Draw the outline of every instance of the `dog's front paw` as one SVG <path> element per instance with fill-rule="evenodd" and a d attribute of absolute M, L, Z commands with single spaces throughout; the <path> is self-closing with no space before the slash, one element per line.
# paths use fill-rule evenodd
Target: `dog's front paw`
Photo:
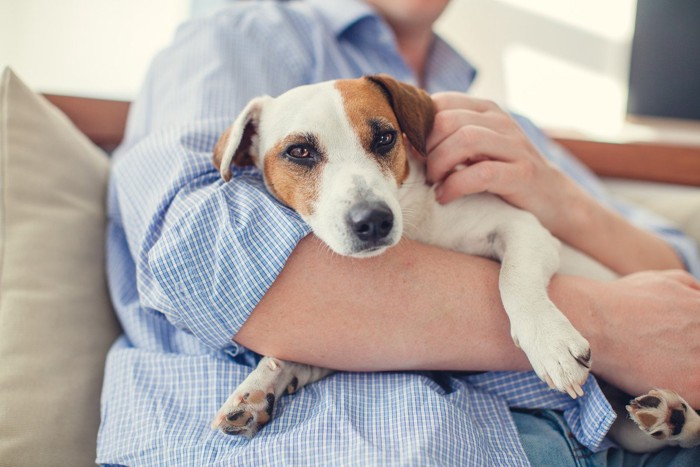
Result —
<path fill-rule="evenodd" d="M 264 357 L 258 366 L 238 387 L 218 411 L 211 425 L 211 429 L 218 429 L 228 435 L 241 435 L 249 438 L 255 435 L 259 429 L 270 421 L 277 397 L 282 393 L 287 383 L 286 379 L 288 376 L 283 369 L 285 362 L 269 357 Z"/>
<path fill-rule="evenodd" d="M 220 429 L 224 434 L 235 435 L 240 435 L 249 438 L 255 435 L 259 429 L 267 423 L 271 418 L 275 402 L 275 397 L 274 393 L 257 390 L 252 393 L 237 390 L 220 409 L 211 425 L 212 429 Z"/>
<path fill-rule="evenodd" d="M 249 438 L 256 434 L 258 430 L 270 421 L 276 401 L 286 393 L 290 395 L 299 389 L 332 373 L 329 369 L 280 360 L 272 357 L 263 357 L 255 369 L 238 387 L 218 411 L 211 425 L 212 429 L 218 429 L 227 434 L 234 435 L 242 435 Z"/>
<path fill-rule="evenodd" d="M 561 319 L 553 317 L 545 322 L 531 323 L 520 329 L 512 328 L 512 336 L 515 343 L 524 351 L 538 376 L 552 388 L 567 393 L 574 399 L 584 394 L 582 387 L 586 380 L 592 363 L 590 346 L 587 340 L 561 315 Z"/>
<path fill-rule="evenodd" d="M 641 430 L 656 439 L 669 441 L 673 444 L 678 444 L 683 447 L 692 447 L 700 444 L 700 416 L 675 392 L 668 390 L 652 390 L 647 394 L 633 399 L 626 407 L 631 419 L 636 423 Z"/>

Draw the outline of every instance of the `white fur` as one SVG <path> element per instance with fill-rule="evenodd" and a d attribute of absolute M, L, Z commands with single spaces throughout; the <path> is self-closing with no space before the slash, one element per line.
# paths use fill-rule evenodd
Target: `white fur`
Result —
<path fill-rule="evenodd" d="M 385 200 L 393 212 L 396 226 L 387 241 L 391 247 L 401 239 L 402 212 L 397 196 L 397 185 L 395 179 L 388 174 L 381 172 L 362 147 L 358 137 L 347 118 L 328 118 L 345 114 L 342 97 L 331 81 L 319 84 L 295 88 L 273 100 L 265 102 L 264 110 L 265 116 L 259 123 L 259 137 L 256 162 L 259 168 L 263 167 L 265 154 L 287 135 L 294 133 L 310 133 L 320 136 L 320 143 L 330 157 L 325 165 L 319 189 L 320 195 L 312 214 L 303 218 L 315 232 L 334 252 L 345 256 L 366 257 L 381 254 L 385 247 L 371 252 L 360 250 L 347 228 L 346 218 L 348 209 L 362 199 Z M 233 153 L 237 145 L 230 140 L 243 131 L 234 131 L 226 146 L 226 151 Z M 303 111 L 299 109 L 313 109 L 313 112 Z"/>

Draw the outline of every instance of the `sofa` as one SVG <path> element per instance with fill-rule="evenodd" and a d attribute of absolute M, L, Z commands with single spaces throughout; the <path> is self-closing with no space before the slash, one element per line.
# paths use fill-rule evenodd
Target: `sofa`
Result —
<path fill-rule="evenodd" d="M 106 186 L 110 162 L 106 151 L 115 148 L 122 136 L 129 103 L 39 95 L 27 87 L 10 69 L 4 69 L 0 83 L 0 466 L 77 466 L 94 464 L 96 436 L 99 422 L 99 402 L 105 355 L 121 330 L 112 310 L 105 278 Z M 647 145 L 636 152 L 653 152 L 656 160 L 660 151 L 671 151 L 662 169 L 642 170 L 644 182 L 608 178 L 605 183 L 614 195 L 642 204 L 675 222 L 700 243 L 700 148 L 686 148 L 682 170 L 674 166 L 676 148 L 658 148 Z M 630 151 L 630 145 L 613 146 L 569 139 L 560 140 L 602 175 L 612 170 L 606 162 Z M 646 159 L 638 156 L 628 173 L 639 178 Z M 625 177 L 624 164 L 617 163 L 614 175 Z M 660 179 L 697 185 L 687 186 L 658 182 Z M 595 158 L 603 152 L 606 159 Z"/>

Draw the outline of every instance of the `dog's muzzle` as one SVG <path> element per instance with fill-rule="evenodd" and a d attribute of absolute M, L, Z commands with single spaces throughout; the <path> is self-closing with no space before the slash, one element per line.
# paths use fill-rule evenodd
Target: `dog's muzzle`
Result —
<path fill-rule="evenodd" d="M 347 214 L 347 223 L 350 231 L 354 234 L 355 238 L 361 242 L 363 249 L 367 249 L 378 246 L 383 246 L 387 245 L 386 238 L 392 231 L 394 224 L 394 217 L 393 213 L 387 204 L 383 202 L 361 202 L 352 207 Z"/>

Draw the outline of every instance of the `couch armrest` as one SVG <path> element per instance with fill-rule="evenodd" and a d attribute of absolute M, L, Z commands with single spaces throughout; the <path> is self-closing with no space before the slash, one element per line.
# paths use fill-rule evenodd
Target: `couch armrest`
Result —
<path fill-rule="evenodd" d="M 556 141 L 568 149 L 585 164 L 599 175 L 605 176 L 700 186 L 700 146 L 679 146 L 653 143 L 612 143 L 554 136 Z M 62 110 L 75 124 L 86 135 L 99 146 L 108 151 L 116 147 L 123 137 L 130 102 L 122 101 L 53 95 L 44 95 L 47 99 Z"/>
<path fill-rule="evenodd" d="M 620 199 L 633 202 L 671 221 L 692 238 L 693 238 L 700 247 L 700 187 L 695 187 L 649 182 L 605 178 L 604 183 L 611 194 Z"/>
<path fill-rule="evenodd" d="M 686 146 L 657 143 L 612 143 L 570 138 L 554 137 L 556 141 L 567 149 L 600 176 L 640 180 L 696 186 L 700 186 L 700 146 Z"/>
<path fill-rule="evenodd" d="M 108 152 L 116 148 L 123 138 L 129 106 L 129 102 L 122 101 L 44 94 L 47 99 L 69 117 L 79 130 L 91 139 L 95 144 Z"/>

